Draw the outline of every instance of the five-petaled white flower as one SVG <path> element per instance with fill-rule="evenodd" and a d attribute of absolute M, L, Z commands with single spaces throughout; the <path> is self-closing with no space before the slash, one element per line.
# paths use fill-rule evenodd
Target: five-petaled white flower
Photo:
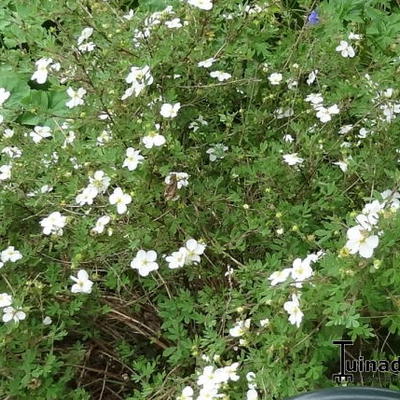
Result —
<path fill-rule="evenodd" d="M 285 282 L 288 278 L 292 271 L 292 268 L 287 268 L 280 271 L 276 271 L 271 274 L 268 279 L 269 280 L 271 281 L 271 286 L 274 286 L 280 283 L 281 283 Z"/>
<path fill-rule="evenodd" d="M 341 53 L 342 57 L 349 58 L 347 57 L 352 58 L 355 56 L 355 52 L 352 46 L 346 41 L 341 40 L 339 45 L 336 47 L 336 51 Z"/>
<path fill-rule="evenodd" d="M 71 275 L 70 278 L 71 279 L 76 283 L 72 285 L 71 290 L 72 293 L 85 293 L 90 294 L 92 290 L 93 283 L 89 278 L 88 273 L 84 270 L 82 269 L 77 272 L 77 277 L 75 277 Z"/>
<path fill-rule="evenodd" d="M 177 116 L 178 112 L 181 107 L 180 103 L 171 104 L 167 103 L 166 103 L 161 106 L 160 114 L 165 118 L 174 118 Z"/>
<path fill-rule="evenodd" d="M 185 263 L 186 264 L 188 265 L 192 263 L 196 263 L 196 264 L 200 262 L 200 256 L 204 253 L 206 246 L 205 244 L 199 242 L 194 239 L 190 239 L 186 242 L 185 246 L 187 250 L 187 253 Z"/>
<path fill-rule="evenodd" d="M 188 0 L 188 4 L 194 6 L 203 10 L 211 10 L 213 6 L 212 0 Z"/>
<path fill-rule="evenodd" d="M 72 89 L 74 88 L 69 87 L 67 90 L 67 94 L 69 95 L 71 99 L 67 102 L 66 101 L 66 106 L 69 108 L 73 108 L 77 106 L 85 104 L 84 103 L 83 96 L 88 92 L 83 88 L 82 87 L 77 90 Z"/>
<path fill-rule="evenodd" d="M 354 254 L 359 253 L 360 256 L 364 258 L 368 258 L 372 257 L 374 250 L 379 244 L 379 240 L 378 236 L 374 235 L 370 235 L 369 231 L 358 225 L 351 228 L 347 230 L 347 236 L 348 240 L 345 247 L 349 250 L 350 254 Z"/>
<path fill-rule="evenodd" d="M 270 80 L 271 85 L 279 85 L 281 82 L 283 78 L 282 74 L 280 73 L 272 73 L 268 78 L 269 82 Z"/>
<path fill-rule="evenodd" d="M 300 283 L 309 278 L 313 275 L 313 271 L 310 265 L 310 261 L 309 259 L 305 259 L 303 260 L 299 258 L 296 258 L 293 263 L 292 266 L 291 275 L 294 281 Z"/>
<path fill-rule="evenodd" d="M 324 123 L 328 122 L 332 119 L 332 115 L 338 114 L 340 111 L 337 105 L 335 104 L 327 108 L 323 106 L 317 106 L 314 108 L 318 111 L 316 115 L 319 120 Z"/>
<path fill-rule="evenodd" d="M 304 159 L 299 157 L 298 154 L 299 153 L 293 153 L 291 154 L 287 154 L 283 155 L 283 158 L 286 163 L 291 166 L 299 164 L 301 165 L 304 161 Z"/>
<path fill-rule="evenodd" d="M 208 68 L 212 66 L 216 61 L 216 59 L 212 57 L 205 60 L 198 62 L 198 67 Z"/>
<path fill-rule="evenodd" d="M 302 311 L 300 309 L 299 299 L 297 295 L 293 294 L 292 296 L 292 300 L 284 303 L 284 309 L 289 315 L 289 321 L 290 323 L 299 327 L 304 315 Z"/>
<path fill-rule="evenodd" d="M 139 250 L 134 258 L 131 262 L 130 266 L 134 269 L 137 269 L 139 274 L 142 276 L 148 276 L 150 272 L 157 270 L 159 267 L 156 261 L 157 257 L 157 253 L 153 250 L 147 251 L 143 250 Z"/>
<path fill-rule="evenodd" d="M 140 164 L 143 162 L 144 158 L 140 153 L 140 151 L 135 149 L 131 147 L 128 147 L 126 151 L 126 158 L 123 163 L 123 167 L 127 167 L 129 171 L 131 171 L 135 170 L 138 166 Z"/>
<path fill-rule="evenodd" d="M 308 95 L 307 95 L 305 99 L 305 101 L 309 102 L 313 105 L 319 105 L 323 103 L 323 98 L 321 94 L 319 93 L 312 93 Z"/>
<path fill-rule="evenodd" d="M 136 98 L 143 90 L 146 86 L 150 86 L 154 81 L 153 77 L 150 72 L 150 67 L 147 65 L 142 68 L 133 66 L 125 80 L 132 85 L 126 90 L 124 94 L 121 98 L 121 100 L 124 100 L 133 95 L 134 93 Z"/>
<path fill-rule="evenodd" d="M 10 92 L 8 91 L 4 88 L 0 88 L 0 108 L 6 100 L 10 97 Z"/>
<path fill-rule="evenodd" d="M 158 147 L 163 145 L 167 142 L 164 136 L 158 133 L 158 127 L 157 130 L 150 131 L 146 136 L 142 138 L 142 141 L 145 147 L 149 149 L 153 147 L 154 146 Z"/>
<path fill-rule="evenodd" d="M 15 262 L 21 259 L 22 259 L 22 255 L 17 249 L 16 251 L 14 246 L 9 246 L 9 247 L 1 252 L 1 261 L 4 263 L 8 261 Z"/>
<path fill-rule="evenodd" d="M 49 215 L 49 216 L 45 218 L 40 221 L 40 225 L 42 226 L 44 235 L 48 235 L 53 234 L 61 236 L 63 233 L 63 228 L 65 227 L 66 223 L 66 217 L 61 215 L 60 212 L 54 212 Z"/>
<path fill-rule="evenodd" d="M 238 337 L 242 336 L 248 331 L 250 327 L 251 319 L 247 319 L 243 321 L 237 321 L 233 328 L 232 327 L 229 331 L 230 336 L 234 337 Z"/>
<path fill-rule="evenodd" d="M 111 205 L 117 205 L 117 213 L 120 214 L 124 214 L 127 210 L 127 204 L 130 204 L 132 200 L 132 197 L 128 194 L 123 193 L 122 189 L 118 186 L 109 197 L 109 201 Z"/>
<path fill-rule="evenodd" d="M 96 221 L 96 222 L 95 226 L 91 229 L 92 233 L 96 234 L 100 234 L 104 232 L 105 226 L 109 223 L 111 219 L 110 216 L 106 215 L 101 217 Z"/>
<path fill-rule="evenodd" d="M 100 194 L 105 193 L 108 188 L 110 184 L 111 179 L 101 170 L 99 170 L 94 173 L 93 177 L 89 177 L 89 182 L 90 182 L 89 186 L 95 188 L 98 192 Z"/>
<path fill-rule="evenodd" d="M 50 137 L 52 137 L 51 128 L 47 126 L 35 126 L 33 132 L 32 130 L 29 134 L 32 139 L 36 144 L 42 141 L 42 139 Z"/>
<path fill-rule="evenodd" d="M 85 188 L 84 188 L 80 194 L 78 194 L 75 201 L 81 206 L 86 205 L 84 204 L 92 205 L 94 200 L 98 193 L 97 189 L 94 187 L 89 185 Z"/>
<path fill-rule="evenodd" d="M 18 322 L 25 319 L 26 318 L 26 314 L 22 310 L 16 309 L 11 306 L 9 306 L 3 309 L 3 313 L 2 320 L 6 323 L 11 321 Z"/>
<path fill-rule="evenodd" d="M 186 258 L 188 254 L 188 250 L 184 247 L 181 247 L 178 251 L 174 252 L 169 256 L 166 257 L 166 261 L 168 262 L 168 267 L 171 269 L 177 269 L 183 267 L 185 264 Z"/>
<path fill-rule="evenodd" d="M 52 58 L 42 58 L 35 62 L 37 69 L 33 74 L 31 78 L 31 80 L 36 80 L 37 83 L 42 84 L 46 82 L 48 75 L 48 69 L 49 65 L 53 62 Z"/>
<path fill-rule="evenodd" d="M 12 296 L 6 293 L 0 293 L 0 308 L 6 307 L 11 305 L 12 303 Z"/>
<path fill-rule="evenodd" d="M 210 71 L 210 76 L 217 79 L 221 82 L 229 79 L 233 76 L 232 75 L 228 73 L 220 71 L 212 71 L 211 73 Z"/>

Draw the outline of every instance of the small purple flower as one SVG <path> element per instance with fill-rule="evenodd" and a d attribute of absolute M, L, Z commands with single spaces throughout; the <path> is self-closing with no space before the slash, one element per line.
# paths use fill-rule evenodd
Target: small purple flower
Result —
<path fill-rule="evenodd" d="M 308 23 L 312 25 L 315 25 L 319 23 L 319 17 L 317 11 L 313 10 L 308 17 Z"/>

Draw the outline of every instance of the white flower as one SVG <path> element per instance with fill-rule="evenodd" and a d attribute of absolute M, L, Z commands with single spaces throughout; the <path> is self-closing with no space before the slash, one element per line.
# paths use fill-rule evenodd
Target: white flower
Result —
<path fill-rule="evenodd" d="M 283 155 L 283 158 L 286 163 L 291 166 L 299 164 L 301 165 L 305 159 L 298 157 L 298 153 L 293 153 L 291 154 L 287 154 Z"/>
<path fill-rule="evenodd" d="M 251 319 L 247 319 L 243 321 L 238 321 L 234 327 L 229 330 L 229 332 L 230 336 L 235 337 L 240 337 L 244 335 L 249 329 L 250 327 Z"/>
<path fill-rule="evenodd" d="M 96 189 L 99 194 L 105 193 L 108 188 L 110 184 L 111 180 L 102 170 L 99 170 L 94 173 L 93 177 L 89 177 L 89 181 L 90 183 L 87 187 L 92 187 Z"/>
<path fill-rule="evenodd" d="M 211 10 L 213 6 L 212 1 L 213 0 L 188 0 L 188 4 L 199 8 L 205 10 Z"/>
<path fill-rule="evenodd" d="M 346 172 L 348 168 L 348 166 L 347 162 L 343 161 L 337 161 L 339 162 L 335 162 L 332 164 L 339 166 L 339 168 L 343 171 L 341 172 Z"/>
<path fill-rule="evenodd" d="M 10 138 L 14 136 L 14 131 L 15 130 L 11 129 L 6 128 L 4 131 L 3 136 L 6 138 Z"/>
<path fill-rule="evenodd" d="M 6 100 L 10 97 L 10 92 L 8 91 L 4 88 L 0 88 L 0 108 Z"/>
<path fill-rule="evenodd" d="M 41 142 L 41 140 L 45 138 L 52 137 L 51 128 L 47 126 L 35 126 L 33 132 L 32 130 L 29 134 L 32 139 L 36 144 L 40 142 Z"/>
<path fill-rule="evenodd" d="M 80 105 L 84 104 L 83 96 L 88 92 L 83 88 L 79 88 L 76 92 L 73 88 L 69 87 L 67 90 L 67 94 L 69 95 L 71 99 L 67 102 L 66 101 L 66 106 L 69 108 L 73 108 Z"/>
<path fill-rule="evenodd" d="M 139 275 L 144 276 L 148 276 L 150 272 L 157 270 L 159 267 L 156 261 L 157 257 L 157 253 L 153 250 L 147 251 L 143 250 L 139 250 L 134 258 L 131 262 L 130 267 L 138 270 Z"/>
<path fill-rule="evenodd" d="M 178 251 L 172 253 L 171 255 L 166 257 L 166 261 L 168 262 L 168 267 L 171 269 L 177 269 L 183 267 L 186 261 L 187 255 L 188 255 L 188 251 L 185 247 L 181 247 Z"/>
<path fill-rule="evenodd" d="M 194 239 L 190 239 L 186 242 L 185 246 L 187 250 L 187 254 L 185 262 L 186 266 L 187 265 L 194 263 L 196 263 L 195 264 L 200 262 L 200 256 L 204 253 L 206 246 L 205 244 L 201 243 L 200 243 Z"/>
<path fill-rule="evenodd" d="M 42 323 L 47 326 L 48 325 L 52 324 L 52 320 L 51 317 L 47 316 L 43 318 Z"/>
<path fill-rule="evenodd" d="M 3 308 L 11 305 L 12 303 L 12 296 L 6 293 L 0 293 L 0 308 Z"/>
<path fill-rule="evenodd" d="M 132 19 L 134 16 L 134 10 L 132 9 L 130 9 L 128 13 L 122 16 L 122 17 L 128 21 Z"/>
<path fill-rule="evenodd" d="M 354 254 L 359 253 L 360 256 L 364 258 L 368 258 L 372 257 L 374 250 L 379 244 L 379 240 L 378 236 L 374 235 L 369 236 L 369 232 L 358 225 L 351 228 L 347 231 L 347 236 L 348 240 L 345 247 L 349 250 L 350 254 Z"/>
<path fill-rule="evenodd" d="M 271 321 L 267 318 L 260 320 L 260 326 L 263 327 L 267 326 L 270 322 Z"/>
<path fill-rule="evenodd" d="M 14 309 L 14 308 L 10 306 L 3 309 L 4 315 L 3 313 L 2 321 L 6 323 L 11 321 L 18 322 L 25 319 L 26 317 L 26 313 L 21 310 Z"/>
<path fill-rule="evenodd" d="M 338 114 L 340 111 L 337 105 L 335 104 L 327 108 L 323 106 L 318 106 L 314 108 L 318 111 L 316 115 L 319 120 L 324 123 L 328 122 L 332 119 L 332 115 Z"/>
<path fill-rule="evenodd" d="M 348 39 L 351 40 L 360 40 L 362 39 L 362 35 L 361 34 L 357 34 L 352 32 L 350 32 L 348 36 Z"/>
<path fill-rule="evenodd" d="M 210 71 L 210 76 L 217 79 L 221 82 L 229 79 L 233 76 L 232 75 L 228 73 L 220 71 L 212 71 L 211 73 Z"/>
<path fill-rule="evenodd" d="M 171 184 L 172 175 L 173 177 L 174 175 L 177 182 L 177 189 L 180 189 L 185 186 L 188 186 L 189 182 L 188 183 L 189 176 L 187 173 L 181 172 L 170 172 L 166 177 L 164 182 L 168 185 Z"/>
<path fill-rule="evenodd" d="M 84 204 L 92 205 L 94 200 L 98 193 L 97 189 L 94 187 L 90 185 L 83 189 L 83 190 L 76 198 L 75 202 L 81 206 L 86 205 Z"/>
<path fill-rule="evenodd" d="M 149 149 L 153 147 L 154 146 L 158 147 L 163 145 L 167 142 L 164 136 L 160 134 L 155 130 L 148 133 L 148 135 L 142 138 L 142 141 L 145 147 Z"/>
<path fill-rule="evenodd" d="M 132 198 L 129 194 L 124 194 L 121 188 L 117 187 L 109 197 L 109 201 L 111 205 L 117 205 L 117 212 L 118 214 L 122 214 L 126 212 L 127 210 L 127 204 L 131 204 Z"/>
<path fill-rule="evenodd" d="M 110 216 L 106 215 L 101 217 L 97 220 L 94 228 L 92 228 L 92 233 L 99 234 L 103 233 L 104 230 L 106 225 L 110 222 L 111 219 Z"/>
<path fill-rule="evenodd" d="M 31 80 L 36 80 L 38 84 L 42 84 L 46 82 L 48 74 L 48 69 L 49 65 L 53 62 L 52 58 L 42 58 L 35 62 L 37 69 L 33 74 L 31 78 Z"/>
<path fill-rule="evenodd" d="M 181 28 L 183 26 L 181 22 L 180 18 L 175 18 L 169 21 L 166 21 L 165 24 L 168 28 L 173 29 Z"/>
<path fill-rule="evenodd" d="M 77 277 L 71 276 L 69 277 L 76 283 L 72 285 L 71 290 L 72 293 L 85 293 L 90 294 L 92 290 L 93 283 L 89 278 L 88 273 L 84 270 L 82 269 L 77 272 Z"/>
<path fill-rule="evenodd" d="M 126 78 L 126 82 L 131 84 L 131 87 L 129 87 L 121 98 L 122 101 L 133 95 L 134 93 L 136 98 L 143 90 L 147 86 L 151 85 L 154 80 L 150 72 L 150 67 L 147 65 L 142 68 L 133 66 L 130 71 L 130 72 Z"/>
<path fill-rule="evenodd" d="M 80 51 L 83 53 L 88 52 L 90 52 L 94 50 L 96 46 L 96 44 L 92 42 L 87 42 L 89 43 L 84 43 L 79 46 L 78 49 Z"/>
<path fill-rule="evenodd" d="M 90 38 L 93 33 L 93 28 L 89 27 L 87 27 L 83 29 L 77 41 L 78 46 L 79 45 L 83 43 L 85 41 Z"/>
<path fill-rule="evenodd" d="M 246 400 L 256 400 L 258 399 L 258 395 L 257 391 L 253 388 L 251 389 L 249 389 L 246 394 Z"/>
<path fill-rule="evenodd" d="M 282 74 L 280 73 L 272 73 L 268 78 L 269 82 L 270 80 L 271 85 L 279 85 L 281 82 L 283 78 Z"/>
<path fill-rule="evenodd" d="M 22 254 L 17 250 L 15 250 L 14 246 L 9 246 L 9 247 L 1 252 L 1 261 L 4 263 L 8 261 L 15 262 L 21 259 L 22 259 Z"/>
<path fill-rule="evenodd" d="M 285 282 L 288 278 L 292 271 L 292 268 L 287 268 L 280 271 L 276 271 L 271 274 L 268 279 L 269 280 L 271 281 L 271 286 L 274 286 L 280 283 L 281 283 Z"/>
<path fill-rule="evenodd" d="M 12 166 L 10 165 L 4 165 L 0 166 L 0 181 L 6 180 L 11 178 L 11 174 Z"/>
<path fill-rule="evenodd" d="M 152 84 L 154 80 L 150 72 L 150 67 L 147 65 L 142 68 L 133 66 L 130 71 L 130 72 L 126 78 L 126 82 L 129 83 L 138 83 L 145 86 L 148 86 Z"/>
<path fill-rule="evenodd" d="M 48 235 L 53 234 L 61 236 L 63 233 L 63 227 L 65 227 L 66 223 L 66 217 L 61 215 L 60 212 L 54 212 L 49 215 L 49 216 L 45 218 L 40 221 L 40 225 L 42 226 L 44 235 Z"/>
<path fill-rule="evenodd" d="M 0 114 L 0 124 L 3 123 L 4 119 L 4 116 Z"/>
<path fill-rule="evenodd" d="M 339 52 L 341 52 L 341 55 L 346 58 L 350 57 L 351 58 L 355 56 L 355 52 L 352 46 L 346 41 L 341 40 L 340 43 L 340 45 L 336 47 L 336 51 Z"/>
<path fill-rule="evenodd" d="M 293 261 L 291 275 L 294 281 L 298 282 L 302 282 L 307 279 L 309 278 L 313 275 L 313 271 L 310 265 L 310 264 L 309 260 L 305 259 L 306 260 L 300 260 L 302 259 L 298 258 Z"/>
<path fill-rule="evenodd" d="M 353 125 L 349 124 L 347 125 L 342 126 L 339 130 L 339 134 L 343 135 L 348 133 L 349 132 L 353 129 Z"/>
<path fill-rule="evenodd" d="M 212 66 L 217 60 L 214 58 L 212 57 L 205 60 L 198 62 L 198 67 L 208 68 Z"/>
<path fill-rule="evenodd" d="M 170 104 L 166 103 L 161 106 L 160 114 L 165 118 L 174 118 L 177 116 L 178 112 L 181 107 L 180 103 Z"/>
<path fill-rule="evenodd" d="M 57 72 L 60 71 L 61 67 L 61 64 L 57 62 L 55 64 L 54 62 L 51 66 L 50 64 L 50 69 L 52 69 L 52 70 Z"/>
<path fill-rule="evenodd" d="M 289 107 L 285 108 L 280 107 L 274 111 L 274 115 L 275 114 L 277 119 L 289 118 L 290 117 L 294 115 L 294 111 L 293 109 Z"/>
<path fill-rule="evenodd" d="M 321 94 L 319 93 L 312 93 L 308 95 L 307 95 L 305 99 L 305 101 L 309 102 L 313 105 L 318 105 L 323 103 L 323 98 Z"/>
<path fill-rule="evenodd" d="M 14 146 L 8 146 L 4 148 L 3 149 L 0 153 L 5 154 L 11 158 L 19 158 L 22 156 L 22 152 L 18 147 Z"/>
<path fill-rule="evenodd" d="M 304 315 L 300 309 L 300 307 L 299 300 L 297 295 L 293 294 L 292 296 L 292 300 L 284 303 L 284 309 L 289 315 L 289 321 L 290 323 L 299 327 Z"/>
<path fill-rule="evenodd" d="M 192 400 L 193 398 L 194 393 L 193 389 L 189 386 L 187 386 L 182 390 L 182 394 L 179 396 L 178 396 L 177 400 Z"/>
<path fill-rule="evenodd" d="M 133 149 L 135 148 L 129 147 L 126 151 L 126 158 L 123 163 L 122 167 L 127 167 L 129 171 L 131 171 L 135 170 L 138 166 L 140 164 L 143 162 L 144 158 L 140 153 L 140 151 Z"/>
<path fill-rule="evenodd" d="M 314 70 L 310 72 L 306 81 L 307 85 L 311 85 L 316 79 L 317 75 L 319 71 L 318 70 Z"/>
<path fill-rule="evenodd" d="M 359 131 L 359 134 L 357 136 L 362 139 L 366 138 L 367 136 L 370 132 L 369 130 L 365 128 L 361 128 Z"/>

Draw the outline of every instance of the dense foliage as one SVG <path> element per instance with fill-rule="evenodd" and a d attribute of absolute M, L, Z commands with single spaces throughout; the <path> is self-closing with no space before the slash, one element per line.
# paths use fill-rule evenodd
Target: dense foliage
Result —
<path fill-rule="evenodd" d="M 252 2 L 237 0 L 108 0 L 2 0 L 0 15 L 0 216 L 0 349 L 0 397 L 8 399 L 233 399 L 282 399 L 300 392 L 334 385 L 330 375 L 337 370 L 339 353 L 333 339 L 348 338 L 356 342 L 349 351 L 355 356 L 392 360 L 399 356 L 400 214 L 400 138 L 399 134 L 400 8 L 395 0 L 275 0 Z M 355 383 L 400 388 L 395 378 L 384 372 L 377 375 L 357 374 Z"/>

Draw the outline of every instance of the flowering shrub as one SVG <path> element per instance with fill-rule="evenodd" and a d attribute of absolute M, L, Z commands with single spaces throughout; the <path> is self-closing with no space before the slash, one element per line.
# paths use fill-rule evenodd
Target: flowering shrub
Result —
<path fill-rule="evenodd" d="M 300 392 L 333 385 L 330 376 L 339 358 L 332 339 L 353 338 L 359 355 L 390 359 L 395 358 L 399 332 L 400 190 L 399 84 L 400 9 L 396 1 L 360 0 L 275 0 L 252 2 L 237 0 L 85 0 L 5 0 L 0 14 L 2 63 L 0 69 L 0 212 L 2 217 L 0 227 L 0 393 L 4 398 L 67 399 L 282 399 Z M 361 383 L 399 388 L 388 374 L 375 377 L 360 374 Z"/>

